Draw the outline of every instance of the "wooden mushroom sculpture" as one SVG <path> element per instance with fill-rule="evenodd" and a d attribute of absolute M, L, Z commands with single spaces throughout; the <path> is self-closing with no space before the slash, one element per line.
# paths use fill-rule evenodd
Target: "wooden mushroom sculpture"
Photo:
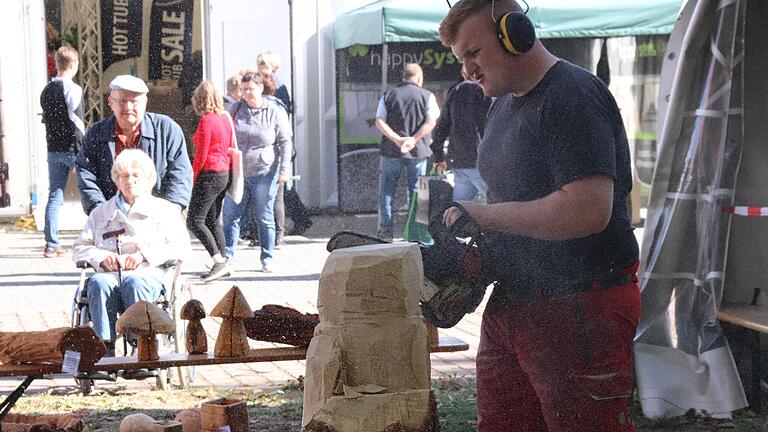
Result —
<path fill-rule="evenodd" d="M 191 354 L 199 354 L 207 352 L 207 340 L 204 328 L 201 323 L 201 319 L 205 318 L 206 314 L 203 305 L 199 300 L 193 299 L 185 303 L 182 307 L 180 314 L 180 318 L 189 321 L 186 328 L 186 339 L 185 343 L 187 352 Z"/>
<path fill-rule="evenodd" d="M 247 353 L 248 347 L 248 339 L 243 321 L 244 319 L 253 317 L 253 313 L 242 293 L 237 286 L 233 286 L 214 308 L 211 312 L 211 316 L 222 318 L 222 323 L 217 338 L 214 349 L 214 355 L 217 357 L 230 357 L 243 356 Z"/>
<path fill-rule="evenodd" d="M 145 361 L 157 360 L 159 358 L 156 334 L 167 334 L 175 332 L 175 324 L 169 315 L 152 302 L 140 301 L 135 303 L 122 313 L 116 324 L 116 331 L 124 336 L 133 333 L 137 333 L 138 361 Z"/>

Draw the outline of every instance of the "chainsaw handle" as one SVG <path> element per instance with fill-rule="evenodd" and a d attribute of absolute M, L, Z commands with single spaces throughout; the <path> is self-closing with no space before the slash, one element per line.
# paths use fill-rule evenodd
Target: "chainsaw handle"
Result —
<path fill-rule="evenodd" d="M 429 231 L 437 241 L 441 234 L 448 238 L 457 237 L 471 237 L 475 239 L 480 236 L 481 231 L 479 225 L 465 208 L 457 202 L 453 202 L 447 206 L 443 212 L 434 215 L 429 224 Z M 446 226 L 443 220 L 444 211 L 454 206 L 460 210 L 460 216 L 450 227 Z"/>

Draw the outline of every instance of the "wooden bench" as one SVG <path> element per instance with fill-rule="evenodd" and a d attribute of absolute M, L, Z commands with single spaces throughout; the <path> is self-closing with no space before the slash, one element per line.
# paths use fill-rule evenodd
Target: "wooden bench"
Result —
<path fill-rule="evenodd" d="M 136 356 L 120 357 L 104 357 L 91 368 L 79 372 L 94 372 L 99 371 L 112 372 L 142 369 L 160 369 L 176 367 L 216 365 L 223 364 L 282 361 L 291 360 L 305 360 L 307 349 L 298 347 L 252 348 L 245 356 L 233 357 L 215 357 L 212 353 L 196 354 L 176 353 L 161 355 L 158 360 L 150 361 L 139 361 Z M 32 381 L 45 375 L 61 374 L 61 365 L 53 364 L 22 364 L 20 365 L 0 365 L 0 377 L 21 376 L 26 377 L 16 390 L 10 393 L 0 405 L 0 421 L 22 395 Z M 440 336 L 436 344 L 430 344 L 430 353 L 441 353 L 465 351 L 469 349 L 469 344 L 457 338 Z"/>
<path fill-rule="evenodd" d="M 760 333 L 768 334 L 768 308 L 749 304 L 729 304 L 722 305 L 716 317 L 721 321 L 741 328 L 747 333 L 747 344 L 751 352 L 752 358 L 752 365 L 751 402 L 756 411 L 761 412 L 762 408 L 761 361 Z"/>

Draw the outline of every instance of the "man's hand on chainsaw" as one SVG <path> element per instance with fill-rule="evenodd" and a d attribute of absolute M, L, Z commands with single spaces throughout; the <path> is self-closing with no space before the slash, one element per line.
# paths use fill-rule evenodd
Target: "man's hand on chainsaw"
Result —
<path fill-rule="evenodd" d="M 462 215 L 462 210 L 458 207 L 452 206 L 445 210 L 443 214 L 443 222 L 447 227 L 451 227 Z M 477 204 L 473 202 L 469 201 L 459 201 L 458 203 L 463 207 L 470 216 L 472 216 Z"/>

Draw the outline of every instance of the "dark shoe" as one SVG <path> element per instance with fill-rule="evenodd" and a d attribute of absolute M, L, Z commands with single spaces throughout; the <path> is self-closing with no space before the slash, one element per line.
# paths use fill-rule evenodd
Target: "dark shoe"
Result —
<path fill-rule="evenodd" d="M 258 247 L 259 245 L 259 241 L 258 239 L 254 239 L 250 241 L 248 245 L 250 247 Z"/>
<path fill-rule="evenodd" d="M 115 345 L 114 341 L 104 341 L 107 350 L 104 356 L 102 357 L 115 357 Z"/>
<path fill-rule="evenodd" d="M 79 372 L 74 375 L 76 380 L 99 380 L 116 381 L 117 375 L 115 372 L 97 371 L 91 372 Z"/>
<path fill-rule="evenodd" d="M 293 229 L 288 232 L 288 235 L 303 235 L 314 223 L 309 219 L 305 220 L 307 221 L 295 222 Z"/>
<path fill-rule="evenodd" d="M 202 281 L 206 283 L 230 274 L 231 271 L 229 267 L 226 262 L 222 263 L 215 263 L 208 274 L 208 275 L 202 278 Z"/>
<path fill-rule="evenodd" d="M 121 371 L 121 378 L 127 379 L 140 380 L 148 378 L 156 377 L 160 374 L 157 369 L 137 369 L 133 370 L 125 370 Z"/>
<path fill-rule="evenodd" d="M 57 257 L 62 256 L 66 254 L 66 251 L 62 248 L 58 248 L 46 247 L 43 254 L 44 257 L 49 258 Z"/>

